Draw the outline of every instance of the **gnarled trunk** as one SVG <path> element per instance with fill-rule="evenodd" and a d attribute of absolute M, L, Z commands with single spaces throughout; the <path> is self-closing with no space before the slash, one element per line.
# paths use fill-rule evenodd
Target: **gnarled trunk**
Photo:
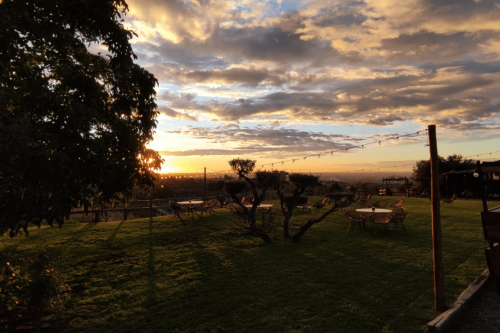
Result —
<path fill-rule="evenodd" d="M 287 211 L 283 211 L 283 225 L 284 237 L 286 238 L 290 238 L 289 231 L 289 222 L 292 216 L 291 212 Z"/>
<path fill-rule="evenodd" d="M 258 227 L 254 224 L 250 224 L 250 227 L 251 231 L 255 232 L 258 236 L 260 236 L 265 243 L 272 243 L 272 240 L 264 230 Z"/>
<path fill-rule="evenodd" d="M 307 230 L 315 224 L 320 222 L 330 214 L 333 212 L 337 211 L 341 206 L 340 205 L 336 203 L 331 209 L 324 213 L 321 217 L 317 218 L 312 218 L 308 220 L 305 224 L 300 227 L 298 232 L 293 236 L 292 241 L 292 242 L 296 243 L 300 242 L 301 237 L 304 235 Z"/>

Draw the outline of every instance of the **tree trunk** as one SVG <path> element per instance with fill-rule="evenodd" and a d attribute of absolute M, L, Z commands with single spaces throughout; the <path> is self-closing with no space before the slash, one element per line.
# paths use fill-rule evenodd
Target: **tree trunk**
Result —
<path fill-rule="evenodd" d="M 302 237 L 309 228 L 315 224 L 320 222 L 330 214 L 333 212 L 337 211 L 339 209 L 340 205 L 336 203 L 331 209 L 324 213 L 321 217 L 309 219 L 306 224 L 305 224 L 300 227 L 298 232 L 293 236 L 292 241 L 292 242 L 296 243 L 300 242 L 301 237 Z"/>
<path fill-rule="evenodd" d="M 258 227 L 254 224 L 251 224 L 250 227 L 251 231 L 255 232 L 255 233 L 261 237 L 264 242 L 268 244 L 272 243 L 272 240 L 264 230 Z"/>
<path fill-rule="evenodd" d="M 291 214 L 288 212 L 283 211 L 283 223 L 284 237 L 286 238 L 290 238 L 289 231 L 289 222 L 291 218 Z"/>
<path fill-rule="evenodd" d="M 263 200 L 260 200 L 254 196 L 254 203 L 252 204 L 252 208 L 248 209 L 236 196 L 237 195 L 231 195 L 232 199 L 247 212 L 248 220 L 250 226 L 250 230 L 262 238 L 262 240 L 266 243 L 272 243 L 272 240 L 264 230 L 256 226 L 256 217 L 255 219 L 257 205 Z"/>

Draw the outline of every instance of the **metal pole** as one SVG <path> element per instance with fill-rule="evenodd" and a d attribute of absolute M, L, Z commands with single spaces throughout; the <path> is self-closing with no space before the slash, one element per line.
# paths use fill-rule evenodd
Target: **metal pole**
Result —
<path fill-rule="evenodd" d="M 434 279 L 435 309 L 437 311 L 445 311 L 444 275 L 441 232 L 440 209 L 439 178 L 439 172 L 438 155 L 436 133 L 436 125 L 429 125 L 428 127 L 430 154 L 431 176 L 431 203 L 432 225 L 433 257 Z"/>
<path fill-rule="evenodd" d="M 151 220 L 153 216 L 153 205 L 152 196 L 150 196 L 149 201 L 150 215 Z"/>

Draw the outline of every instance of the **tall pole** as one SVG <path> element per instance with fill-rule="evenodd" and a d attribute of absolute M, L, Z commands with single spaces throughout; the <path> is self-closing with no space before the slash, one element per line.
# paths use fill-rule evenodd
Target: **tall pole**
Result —
<path fill-rule="evenodd" d="M 445 306 L 444 277 L 441 230 L 440 211 L 439 175 L 438 152 L 437 148 L 436 129 L 436 125 L 429 125 L 428 127 L 430 154 L 431 176 L 431 203 L 432 225 L 433 258 L 434 281 L 435 307 L 435 311 L 445 311 Z"/>
<path fill-rule="evenodd" d="M 203 201 L 206 201 L 206 188 L 207 190 L 206 181 L 206 167 L 204 167 L 204 192 Z"/>

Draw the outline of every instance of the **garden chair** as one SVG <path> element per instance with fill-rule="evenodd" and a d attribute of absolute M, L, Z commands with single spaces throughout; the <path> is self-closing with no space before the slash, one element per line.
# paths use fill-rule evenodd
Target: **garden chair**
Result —
<path fill-rule="evenodd" d="M 317 211 L 318 211 L 325 206 L 326 202 L 329 199 L 325 197 L 325 198 L 320 201 L 317 202 L 312 205 Z"/>
<path fill-rule="evenodd" d="M 447 203 L 451 203 L 450 204 L 456 199 L 456 195 L 454 194 L 452 194 L 454 195 L 449 198 L 444 198 L 440 201 Z"/>
<path fill-rule="evenodd" d="M 307 209 L 310 213 L 311 212 L 312 204 L 312 202 L 310 201 L 306 201 L 308 202 L 304 205 L 300 205 L 296 207 L 299 209 L 301 209 L 302 213 L 303 212 Z"/>
<path fill-rule="evenodd" d="M 480 193 L 483 206 L 483 210 L 481 213 L 481 217 L 483 229 L 484 240 L 488 242 L 489 247 L 485 249 L 485 253 L 489 272 L 496 286 L 498 295 L 500 295 L 500 214 L 499 210 L 500 206 L 488 209 L 486 187 L 483 167 L 500 167 L 500 161 L 490 162 L 482 162 L 477 161 L 476 163 L 477 171 L 479 175 L 478 179 L 480 180 Z"/>
<path fill-rule="evenodd" d="M 184 222 L 184 216 L 186 212 L 184 210 L 177 202 L 173 201 L 169 201 L 170 208 L 172 211 L 174 215 L 176 215 L 181 222 Z"/>
<path fill-rule="evenodd" d="M 270 208 L 257 208 L 257 212 L 261 214 L 262 218 L 262 224 L 264 224 L 264 219 L 266 214 L 270 214 L 272 210 L 272 207 L 268 207 Z M 269 217 L 270 222 L 271 221 L 271 217 Z"/>
<path fill-rule="evenodd" d="M 500 295 L 500 245 L 497 245 L 496 247 L 490 248 L 485 249 L 485 253 L 487 261 L 487 265 L 489 270 L 490 275 L 493 281 L 496 286 L 497 294 Z"/>
<path fill-rule="evenodd" d="M 242 207 L 236 204 L 232 203 L 228 204 L 227 206 L 233 214 L 233 217 L 237 219 L 239 221 L 245 222 L 246 220 L 247 214 Z"/>
<path fill-rule="evenodd" d="M 380 208 L 384 208 L 388 205 L 388 201 L 386 200 L 379 200 L 373 203 L 373 207 Z"/>
<path fill-rule="evenodd" d="M 226 196 L 218 195 L 216 196 L 216 200 L 218 200 L 222 209 L 223 208 L 225 207 L 223 206 L 227 204 L 227 198 Z"/>
<path fill-rule="evenodd" d="M 390 221 L 392 217 L 392 213 L 376 213 L 378 214 L 373 214 L 369 217 L 370 221 L 374 226 L 374 233 L 376 234 L 378 227 L 382 225 L 384 232 L 388 230 L 388 226 Z"/>
<path fill-rule="evenodd" d="M 364 214 L 356 211 L 350 210 L 352 211 L 346 211 L 344 212 L 348 220 L 348 225 L 347 230 L 348 232 L 350 228 L 353 223 L 357 223 L 361 231 L 362 227 L 365 228 L 365 222 L 367 218 L 368 217 Z"/>
<path fill-rule="evenodd" d="M 215 199 L 203 203 L 200 209 L 200 210 L 202 214 L 205 213 L 210 214 L 215 213 L 215 207 L 218 203 L 218 201 L 219 200 Z"/>
<path fill-rule="evenodd" d="M 390 221 L 389 222 L 393 224 L 394 228 L 398 233 L 398 227 L 402 227 L 404 231 L 406 231 L 405 227 L 403 223 L 407 213 L 405 209 L 402 207 L 397 207 L 391 214 L 392 216 Z"/>
<path fill-rule="evenodd" d="M 399 199 L 394 201 L 388 206 L 394 208 L 401 207 L 404 202 L 404 199 Z"/>
<path fill-rule="evenodd" d="M 360 198 L 360 200 L 358 202 L 359 207 L 357 208 L 369 208 L 373 207 L 373 204 L 365 198 Z"/>

